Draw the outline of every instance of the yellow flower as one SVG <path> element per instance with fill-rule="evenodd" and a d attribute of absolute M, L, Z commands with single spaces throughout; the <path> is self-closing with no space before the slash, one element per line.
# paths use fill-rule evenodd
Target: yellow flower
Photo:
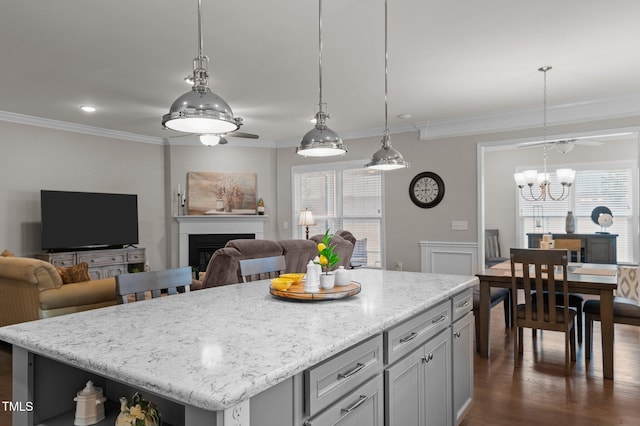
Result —
<path fill-rule="evenodd" d="M 323 255 L 322 254 L 319 258 L 319 264 L 323 266 L 328 264 L 328 258 Z"/>
<path fill-rule="evenodd" d="M 145 416 L 145 414 L 142 410 L 140 405 L 139 404 L 132 407 L 130 407 L 129 411 L 130 415 L 136 417 L 137 419 L 144 420 Z"/>
<path fill-rule="evenodd" d="M 326 245 L 325 244 L 321 242 L 322 243 L 318 243 L 318 251 L 320 252 L 326 249 Z"/>

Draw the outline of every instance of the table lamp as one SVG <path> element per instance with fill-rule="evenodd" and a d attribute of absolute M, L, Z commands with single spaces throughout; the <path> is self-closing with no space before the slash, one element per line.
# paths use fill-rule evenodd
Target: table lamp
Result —
<path fill-rule="evenodd" d="M 301 226 L 305 226 L 306 239 L 308 240 L 309 238 L 309 226 L 312 225 L 316 225 L 315 220 L 314 220 L 312 211 L 311 211 L 306 208 L 304 209 L 306 210 L 300 211 L 299 218 L 299 223 L 297 223 Z"/>

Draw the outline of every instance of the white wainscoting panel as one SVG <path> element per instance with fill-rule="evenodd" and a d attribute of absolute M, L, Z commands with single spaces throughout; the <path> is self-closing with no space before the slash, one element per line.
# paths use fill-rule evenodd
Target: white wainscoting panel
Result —
<path fill-rule="evenodd" d="M 475 242 L 442 242 L 423 241 L 419 242 L 421 253 L 421 272 L 448 274 L 465 275 L 475 275 L 478 271 L 478 244 Z"/>

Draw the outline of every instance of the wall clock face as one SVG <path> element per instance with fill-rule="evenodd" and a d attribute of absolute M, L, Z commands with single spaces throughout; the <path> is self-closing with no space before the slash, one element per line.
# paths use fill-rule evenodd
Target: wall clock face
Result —
<path fill-rule="evenodd" d="M 422 208 L 430 208 L 434 207 L 440 203 L 444 197 L 445 189 L 444 182 L 440 176 L 432 172 L 422 172 L 415 176 L 412 180 L 409 186 L 409 195 L 414 204 Z"/>

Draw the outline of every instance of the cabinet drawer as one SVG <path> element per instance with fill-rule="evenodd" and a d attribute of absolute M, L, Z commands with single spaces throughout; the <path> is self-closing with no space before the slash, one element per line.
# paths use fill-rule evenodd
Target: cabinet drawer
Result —
<path fill-rule="evenodd" d="M 403 323 L 384 332 L 385 364 L 391 364 L 423 344 L 430 338 L 448 327 L 451 323 L 451 302 L 447 300 L 432 308 Z"/>
<path fill-rule="evenodd" d="M 341 398 L 350 391 L 370 378 L 380 373 L 382 369 L 382 335 L 378 335 L 357 345 L 336 356 L 305 371 L 305 411 L 309 416 L 313 416 L 326 407 Z"/>
<path fill-rule="evenodd" d="M 354 425 L 383 426 L 383 383 L 382 374 L 377 376 L 353 391 L 330 407 L 319 415 L 305 422 L 304 426 L 339 426 Z"/>
<path fill-rule="evenodd" d="M 121 264 L 125 264 L 125 253 L 122 251 L 105 251 L 98 253 L 96 252 L 78 253 L 78 262 L 87 262 L 90 267 L 104 265 Z"/>
<path fill-rule="evenodd" d="M 470 288 L 454 296 L 452 300 L 452 311 L 453 321 L 455 321 L 462 317 L 467 313 L 472 310 L 473 306 L 473 290 L 474 289 Z"/>
<path fill-rule="evenodd" d="M 76 258 L 75 254 L 70 254 L 66 255 L 55 255 L 50 258 L 50 264 L 51 262 L 54 266 L 67 267 L 74 265 L 80 262 L 76 262 Z"/>
<path fill-rule="evenodd" d="M 133 250 L 128 250 L 126 254 L 127 256 L 127 262 L 130 263 L 143 263 L 145 260 L 145 251 L 142 249 L 131 249 Z"/>

